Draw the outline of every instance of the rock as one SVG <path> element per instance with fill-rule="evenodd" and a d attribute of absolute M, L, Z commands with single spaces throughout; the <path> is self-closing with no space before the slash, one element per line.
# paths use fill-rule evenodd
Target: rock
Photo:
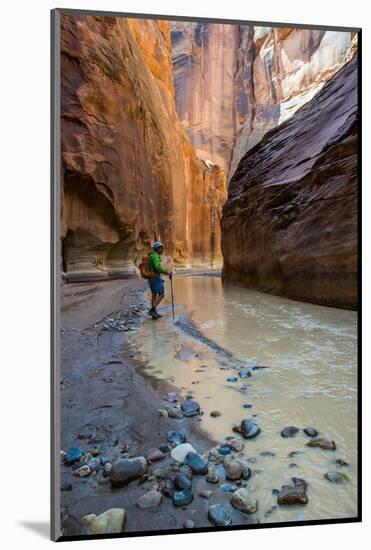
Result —
<path fill-rule="evenodd" d="M 171 418 L 181 419 L 183 418 L 183 414 L 180 408 L 178 407 L 172 407 L 167 409 L 168 416 Z"/>
<path fill-rule="evenodd" d="M 190 529 L 194 528 L 194 522 L 192 520 L 188 519 L 186 519 L 183 523 L 183 528 L 186 529 Z"/>
<path fill-rule="evenodd" d="M 161 417 L 167 418 L 169 416 L 168 414 L 168 410 L 166 409 L 158 409 L 159 415 Z"/>
<path fill-rule="evenodd" d="M 167 497 L 171 497 L 173 496 L 174 488 L 173 481 L 169 479 L 161 479 L 159 485 L 159 489 L 163 495 Z"/>
<path fill-rule="evenodd" d="M 246 480 L 250 479 L 252 475 L 252 471 L 247 464 L 245 465 L 243 465 L 242 475 L 242 479 L 245 480 Z"/>
<path fill-rule="evenodd" d="M 191 489 L 192 485 L 192 479 L 188 477 L 185 473 L 182 472 L 175 475 L 173 482 L 177 490 Z"/>
<path fill-rule="evenodd" d="M 251 377 L 251 371 L 248 369 L 247 369 L 244 368 L 239 370 L 239 374 L 240 378 L 245 379 Z"/>
<path fill-rule="evenodd" d="M 146 453 L 146 458 L 147 462 L 156 462 L 165 458 L 166 455 L 159 449 L 157 448 L 150 448 Z"/>
<path fill-rule="evenodd" d="M 210 471 L 209 472 L 206 476 L 206 478 L 205 478 L 208 483 L 216 484 L 219 483 L 220 479 L 219 478 L 214 470 Z"/>
<path fill-rule="evenodd" d="M 224 206 L 221 225 L 224 263 L 222 274 L 224 280 L 250 288 L 305 301 L 346 308 L 357 309 L 357 192 L 358 188 L 357 169 L 357 88 L 358 62 L 355 56 L 335 74 L 330 70 L 324 80 L 328 80 L 315 96 L 287 120 L 270 131 L 263 140 L 250 142 L 251 149 L 240 160 L 228 186 L 228 199 Z M 287 73 L 282 73 L 283 80 L 292 79 L 293 73 L 288 69 L 289 57 L 279 62 L 274 65 Z M 283 43 L 282 56 L 286 55 L 294 39 L 301 40 L 295 29 Z M 335 181 L 331 188 L 312 185 L 319 177 L 321 181 Z M 241 131 L 239 135 L 246 142 L 251 131 Z M 266 69 L 267 56 L 260 66 L 262 77 Z M 289 58 L 299 60 L 298 56 L 290 54 Z M 258 77 L 250 80 L 254 83 L 260 81 Z M 293 94 L 292 84 L 287 87 Z M 258 110 L 256 116 L 260 117 L 262 111 Z M 282 120 L 282 113 L 276 115 Z M 324 228 L 315 232 L 314 228 Z"/>
<path fill-rule="evenodd" d="M 244 403 L 246 404 L 243 404 L 243 408 L 248 409 L 252 408 L 252 405 L 248 403 Z"/>
<path fill-rule="evenodd" d="M 235 508 L 244 513 L 249 514 L 255 513 L 258 509 L 258 501 L 250 496 L 249 490 L 245 488 L 241 488 L 234 492 L 230 500 L 231 505 Z"/>
<path fill-rule="evenodd" d="M 233 450 L 237 452 L 241 452 L 242 451 L 244 447 L 244 443 L 238 438 L 231 437 L 226 439 L 228 439 L 228 444 L 231 448 Z"/>
<path fill-rule="evenodd" d="M 139 497 L 137 501 L 136 502 L 136 506 L 142 510 L 146 510 L 157 509 L 160 505 L 162 501 L 162 494 L 158 491 L 149 491 L 149 492 Z"/>
<path fill-rule="evenodd" d="M 186 401 L 182 403 L 181 408 L 184 415 L 184 416 L 188 417 L 192 417 L 197 415 L 200 411 L 200 407 L 199 403 L 193 400 L 186 400 Z"/>
<path fill-rule="evenodd" d="M 229 453 L 230 455 L 231 449 L 230 445 L 227 444 L 225 445 L 220 446 L 219 451 L 219 453 L 223 455 L 228 455 Z"/>
<path fill-rule="evenodd" d="M 66 465 L 70 465 L 78 461 L 83 457 L 84 453 L 80 448 L 76 447 L 71 447 L 68 451 L 63 457 L 63 461 Z"/>
<path fill-rule="evenodd" d="M 170 455 L 172 459 L 180 463 L 183 463 L 188 453 L 191 452 L 196 453 L 195 449 L 194 448 L 191 444 L 187 443 L 183 443 L 179 445 L 178 445 L 171 450 Z"/>
<path fill-rule="evenodd" d="M 208 507 L 208 517 L 211 523 L 217 526 L 226 526 L 231 525 L 232 521 L 232 517 L 226 508 L 220 504 L 215 504 Z"/>
<path fill-rule="evenodd" d="M 342 459 L 338 459 L 334 461 L 335 464 L 341 467 L 345 466 L 349 466 L 349 463 Z"/>
<path fill-rule="evenodd" d="M 198 496 L 207 500 L 209 500 L 212 495 L 213 495 L 213 491 L 207 490 L 201 490 L 198 494 Z"/>
<path fill-rule="evenodd" d="M 164 444 L 162 445 L 160 445 L 159 448 L 160 451 L 165 454 L 171 451 L 172 447 L 170 445 Z"/>
<path fill-rule="evenodd" d="M 260 454 L 260 456 L 268 457 L 272 457 L 275 456 L 275 453 L 270 451 L 262 451 Z"/>
<path fill-rule="evenodd" d="M 177 402 L 177 396 L 176 392 L 169 392 L 167 395 L 167 401 L 171 402 L 172 403 Z"/>
<path fill-rule="evenodd" d="M 94 433 L 89 436 L 89 441 L 92 443 L 101 443 L 105 441 L 105 438 L 103 434 L 98 433 Z"/>
<path fill-rule="evenodd" d="M 97 516 L 94 514 L 90 514 L 83 516 L 80 520 L 80 524 L 88 526 L 88 534 L 95 535 L 102 534 L 119 533 L 123 532 L 125 520 L 125 509 L 121 508 L 112 508 Z"/>
<path fill-rule="evenodd" d="M 141 457 L 129 458 L 124 458 L 117 461 L 112 464 L 112 470 L 111 468 L 110 478 L 112 487 L 121 487 L 127 484 L 132 480 L 137 479 L 143 475 L 147 472 L 147 463 L 144 457 L 140 456 Z"/>
<path fill-rule="evenodd" d="M 314 438 L 318 436 L 318 432 L 315 428 L 311 427 L 308 427 L 303 430 L 306 435 L 312 438 Z"/>
<path fill-rule="evenodd" d="M 305 489 L 301 486 L 297 487 L 293 486 L 286 486 L 282 488 L 277 497 L 277 503 L 280 505 L 289 505 L 300 504 L 300 505 L 308 503 L 308 498 L 306 494 Z"/>
<path fill-rule="evenodd" d="M 232 493 L 234 493 L 238 488 L 236 484 L 228 483 L 228 482 L 226 483 L 222 483 L 219 487 L 223 492 Z"/>
<path fill-rule="evenodd" d="M 308 442 L 307 445 L 309 447 L 317 447 L 326 450 L 336 450 L 336 446 L 335 442 L 324 438 L 315 438 Z"/>
<path fill-rule="evenodd" d="M 75 470 L 74 475 L 81 477 L 85 477 L 89 476 L 92 472 L 92 471 L 89 466 L 86 464 Z"/>
<path fill-rule="evenodd" d="M 168 441 L 173 444 L 178 445 L 185 442 L 187 437 L 186 431 L 184 430 L 178 430 L 174 431 L 169 431 L 167 434 Z"/>
<path fill-rule="evenodd" d="M 92 456 L 95 457 L 99 456 L 100 455 L 100 451 L 99 448 L 95 447 L 92 452 Z"/>
<path fill-rule="evenodd" d="M 248 439 L 253 438 L 255 438 L 261 431 L 258 425 L 255 423 L 248 419 L 244 419 L 241 423 L 241 432 L 244 438 Z"/>
<path fill-rule="evenodd" d="M 293 476 L 292 480 L 294 484 L 295 487 L 301 487 L 305 490 L 307 489 L 308 485 L 308 483 L 304 480 L 300 478 L 294 477 Z"/>
<path fill-rule="evenodd" d="M 241 433 L 241 428 L 240 426 L 235 424 L 235 425 L 232 426 L 232 431 L 236 433 L 240 433 L 239 434 Z"/>
<path fill-rule="evenodd" d="M 224 460 L 224 466 L 226 474 L 226 478 L 232 480 L 236 480 L 241 478 L 243 470 L 243 465 L 238 461 L 234 459 L 230 456 L 226 456 Z"/>
<path fill-rule="evenodd" d="M 235 382 L 239 379 L 235 376 L 229 376 L 228 378 L 227 376 L 227 381 L 230 382 Z"/>
<path fill-rule="evenodd" d="M 270 368 L 267 366 L 263 366 L 255 365 L 257 366 L 253 366 L 252 369 L 254 371 L 262 370 Z"/>
<path fill-rule="evenodd" d="M 201 456 L 194 452 L 189 452 L 186 457 L 185 462 L 191 469 L 194 474 L 207 474 L 208 472 L 208 468 L 207 464 L 203 458 Z"/>
<path fill-rule="evenodd" d="M 221 416 L 221 412 L 217 410 L 213 410 L 212 412 L 211 410 L 210 416 L 213 417 L 217 417 Z"/>
<path fill-rule="evenodd" d="M 295 436 L 299 431 L 300 430 L 296 427 L 292 426 L 289 426 L 282 429 L 281 434 L 282 437 L 285 438 L 290 438 Z"/>
<path fill-rule="evenodd" d="M 61 484 L 61 491 L 71 491 L 73 488 L 72 484 L 69 482 L 65 482 Z"/>
<path fill-rule="evenodd" d="M 334 483 L 341 484 L 346 482 L 350 480 L 349 479 L 347 475 L 341 472 L 335 471 L 328 471 L 324 476 L 326 479 Z"/>
<path fill-rule="evenodd" d="M 104 465 L 104 470 L 107 474 L 111 474 L 110 473 L 112 469 L 112 463 L 108 462 L 107 461 Z"/>
<path fill-rule="evenodd" d="M 173 496 L 173 503 L 175 507 L 179 507 L 188 506 L 193 500 L 193 494 L 191 490 L 189 489 L 185 489 L 178 491 L 174 491 Z"/>
<path fill-rule="evenodd" d="M 101 462 L 99 458 L 93 457 L 95 458 L 91 458 L 87 463 L 87 467 L 88 465 L 92 472 L 97 471 L 99 470 L 101 466 Z"/>

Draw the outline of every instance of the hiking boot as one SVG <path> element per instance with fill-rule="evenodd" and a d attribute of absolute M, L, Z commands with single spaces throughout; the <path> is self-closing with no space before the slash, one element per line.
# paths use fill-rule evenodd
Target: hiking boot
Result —
<path fill-rule="evenodd" d="M 161 318 L 162 316 L 163 315 L 159 314 L 157 310 L 155 309 L 156 318 Z"/>

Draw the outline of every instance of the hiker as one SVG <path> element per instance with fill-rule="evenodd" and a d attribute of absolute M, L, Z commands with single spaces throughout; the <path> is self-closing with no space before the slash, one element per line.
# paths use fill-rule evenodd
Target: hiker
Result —
<path fill-rule="evenodd" d="M 151 302 L 151 307 L 148 312 L 152 319 L 157 319 L 162 316 L 155 310 L 164 297 L 164 283 L 161 274 L 168 275 L 171 280 L 172 278 L 172 272 L 161 266 L 161 258 L 164 248 L 163 244 L 159 241 L 156 241 L 153 246 L 153 251 L 149 255 L 149 268 L 151 272 L 151 275 L 148 279 L 152 295 Z"/>

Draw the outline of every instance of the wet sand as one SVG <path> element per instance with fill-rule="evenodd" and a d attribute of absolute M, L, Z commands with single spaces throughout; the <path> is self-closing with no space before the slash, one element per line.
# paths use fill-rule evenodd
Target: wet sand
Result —
<path fill-rule="evenodd" d="M 156 383 L 144 374 L 144 366 L 138 362 L 133 344 L 129 344 L 128 335 L 148 318 L 145 299 L 146 283 L 138 280 L 63 285 L 61 291 L 61 450 L 66 451 L 71 447 L 80 447 L 85 453 L 96 448 L 112 462 L 123 457 L 145 456 L 149 449 L 167 443 L 168 430 L 186 429 L 187 439 L 201 455 L 216 444 L 203 434 L 197 418 L 173 419 L 161 416 L 159 410 L 171 404 L 164 400 L 173 388 L 165 381 Z M 125 532 L 180 529 L 186 519 L 192 519 L 195 527 L 211 527 L 207 518 L 208 500 L 197 495 L 202 489 L 214 490 L 214 486 L 206 482 L 205 476 L 193 476 L 194 501 L 186 508 L 174 508 L 171 498 L 164 497 L 159 508 L 154 511 L 143 511 L 135 505 L 138 498 L 150 489 L 158 487 L 159 478 L 153 475 L 155 469 L 169 467 L 173 462 L 167 453 L 166 458 L 149 465 L 147 480 L 133 481 L 123 488 L 112 490 L 108 476 L 103 478 L 102 471 L 82 479 L 73 474 L 73 467 L 61 464 L 61 484 L 72 483 L 72 491 L 61 491 L 61 510 L 62 536 L 86 534 L 86 527 L 81 526 L 78 518 L 89 513 L 99 514 L 110 508 L 121 507 L 126 509 Z M 234 524 L 247 524 L 253 522 L 251 518 L 235 510 L 232 514 Z M 132 330 L 121 332 L 111 328 L 107 318 L 121 321 Z M 229 502 L 230 494 L 217 490 L 212 503 Z"/>

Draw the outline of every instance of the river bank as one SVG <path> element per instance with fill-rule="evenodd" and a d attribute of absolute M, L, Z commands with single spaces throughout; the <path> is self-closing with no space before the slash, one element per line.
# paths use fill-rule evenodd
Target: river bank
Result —
<path fill-rule="evenodd" d="M 193 476 L 192 490 L 194 499 L 189 507 L 174 507 L 172 497 L 166 497 L 166 484 L 179 470 L 167 451 L 159 460 L 148 460 L 151 454 L 155 458 L 154 450 L 169 444 L 168 431 L 185 430 L 188 442 L 201 454 L 206 453 L 215 443 L 200 430 L 199 416 L 177 419 L 168 417 L 164 411 L 174 406 L 172 393 L 176 390 L 167 382 L 151 383 L 128 340 L 128 335 L 136 330 L 142 321 L 147 320 L 145 297 L 146 284 L 137 280 L 63 285 L 61 289 L 61 346 L 62 354 L 61 377 L 61 448 L 63 453 L 72 448 L 80 448 L 86 458 L 103 457 L 111 464 L 123 458 L 142 456 L 147 458 L 148 469 L 145 475 L 121 488 L 111 488 L 109 475 L 104 476 L 104 468 L 85 477 L 75 475 L 84 463 L 84 457 L 72 465 L 66 465 L 61 459 L 61 520 L 63 537 L 89 533 L 89 529 L 80 522 L 81 517 L 91 513 L 98 515 L 112 508 L 124 508 L 126 512 L 124 532 L 183 528 L 187 519 L 196 527 L 212 526 L 207 518 L 208 506 L 207 494 L 198 496 L 214 487 L 202 476 Z M 162 491 L 162 503 L 147 510 L 138 508 L 138 499 L 151 490 L 157 493 Z M 250 523 L 250 519 L 235 511 L 234 523 Z M 229 495 L 220 491 L 216 502 L 229 501 Z"/>

